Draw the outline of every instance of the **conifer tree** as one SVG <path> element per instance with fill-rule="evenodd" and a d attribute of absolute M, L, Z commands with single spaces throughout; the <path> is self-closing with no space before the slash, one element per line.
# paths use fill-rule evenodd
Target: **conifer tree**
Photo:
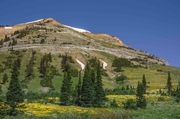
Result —
<path fill-rule="evenodd" d="M 20 59 L 18 58 L 19 59 L 15 60 L 12 70 L 11 80 L 10 82 L 6 96 L 7 103 L 9 104 L 11 108 L 10 115 L 16 115 L 16 108 L 19 103 L 23 102 L 24 97 L 23 96 L 23 92 L 20 85 L 18 77 L 19 73 L 20 63 Z"/>
<path fill-rule="evenodd" d="M 71 79 L 70 66 L 67 60 L 65 63 L 64 69 L 65 67 L 64 73 L 64 77 L 61 89 L 60 101 L 62 105 L 69 105 L 71 101 L 71 84 L 72 86 Z"/>
<path fill-rule="evenodd" d="M 6 84 L 4 83 L 8 82 L 8 76 L 6 72 L 3 76 L 3 79 L 2 84 Z"/>
<path fill-rule="evenodd" d="M 81 102 L 81 90 L 82 86 L 81 77 L 81 70 L 79 73 L 79 79 L 78 83 L 76 87 L 76 98 L 75 96 L 76 100 L 75 98 L 75 104 L 79 106 L 80 106 Z"/>
<path fill-rule="evenodd" d="M 88 107 L 93 106 L 94 98 L 94 92 L 92 84 L 91 73 L 91 69 L 89 63 L 87 63 L 84 73 L 83 81 L 82 86 L 81 95 L 82 93 L 81 98 L 82 106 L 84 106 Z"/>
<path fill-rule="evenodd" d="M 105 98 L 105 93 L 103 87 L 102 80 L 101 71 L 101 67 L 100 62 L 98 62 L 97 67 L 96 83 L 95 86 L 96 84 L 95 88 L 96 94 L 95 100 L 96 106 L 101 106 L 102 103 Z"/>
<path fill-rule="evenodd" d="M 26 67 L 25 74 L 26 72 L 25 80 L 31 80 L 33 77 L 33 68 L 35 57 L 35 51 L 32 51 L 32 55 L 27 66 Z"/>
<path fill-rule="evenodd" d="M 142 108 L 146 108 L 146 100 L 144 96 L 144 87 L 142 83 L 138 82 L 137 90 L 136 99 L 136 103 L 137 107 Z"/>
<path fill-rule="evenodd" d="M 168 74 L 167 85 L 167 89 L 168 95 L 171 95 L 172 89 L 172 88 L 171 75 L 169 71 Z"/>
<path fill-rule="evenodd" d="M 176 90 L 175 94 L 176 92 L 176 101 L 179 102 L 180 102 L 180 82 L 178 82 L 178 86 L 177 86 Z"/>
<path fill-rule="evenodd" d="M 147 85 L 145 73 L 143 76 L 142 83 L 144 88 L 144 92 L 142 93 L 146 94 Z"/>

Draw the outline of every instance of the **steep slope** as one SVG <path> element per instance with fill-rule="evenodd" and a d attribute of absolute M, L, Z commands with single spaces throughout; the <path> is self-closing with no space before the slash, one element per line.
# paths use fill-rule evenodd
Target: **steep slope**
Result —
<path fill-rule="evenodd" d="M 0 50 L 2 51 L 6 51 L 9 47 L 10 41 L 11 43 L 14 38 L 17 42 L 16 45 L 15 44 L 14 49 L 32 48 L 37 48 L 42 50 L 43 51 L 45 46 L 47 48 L 45 49 L 54 53 L 59 53 L 57 49 L 70 49 L 78 49 L 87 52 L 95 51 L 108 53 L 113 55 L 117 57 L 121 57 L 129 59 L 140 59 L 147 62 L 159 64 L 166 65 L 165 61 L 152 55 L 133 49 L 126 46 L 124 44 L 121 40 L 113 36 L 105 34 L 96 34 L 89 32 L 89 31 L 64 25 L 58 22 L 51 18 L 47 18 L 49 19 L 43 19 L 35 21 L 17 25 L 8 28 L 4 28 L 6 27 L 0 29 L 0 35 L 3 36 L 7 35 L 10 38 L 9 41 L 4 42 L 3 46 Z M 139 64 L 139 62 L 134 61 L 135 64 Z"/>
<path fill-rule="evenodd" d="M 39 73 L 40 61 L 45 54 L 52 53 L 52 64 L 59 73 L 52 78 L 52 82 L 55 90 L 59 91 L 63 77 L 61 66 L 62 55 L 67 54 L 72 57 L 72 65 L 75 71 L 79 70 L 83 70 L 86 64 L 87 60 L 96 57 L 102 64 L 103 70 L 104 68 L 103 83 L 105 88 L 114 88 L 119 87 L 115 79 L 115 77 L 123 74 L 129 78 L 123 85 L 127 85 L 136 86 L 138 81 L 142 80 L 142 75 L 146 74 L 147 78 L 150 91 L 160 89 L 165 87 L 166 83 L 167 72 L 171 70 L 173 81 L 173 85 L 177 84 L 178 80 L 180 80 L 180 69 L 172 67 L 166 66 L 168 64 L 163 59 L 159 58 L 147 53 L 128 47 L 119 39 L 113 36 L 106 34 L 96 34 L 84 29 L 76 28 L 70 26 L 64 25 L 51 18 L 46 19 L 42 19 L 12 26 L 5 27 L 1 27 L 0 30 L 1 41 L 0 48 L 0 82 L 2 82 L 3 76 L 6 72 L 10 78 L 11 73 L 10 68 L 12 63 L 14 59 L 15 51 L 19 51 L 22 62 L 20 73 L 20 80 L 24 81 L 26 75 L 25 73 L 27 64 L 30 60 L 32 51 L 36 51 L 34 64 L 33 69 L 33 79 L 26 83 L 29 85 L 26 87 L 29 91 L 42 92 L 47 90 L 47 87 L 43 87 L 41 84 L 42 80 Z M 114 71 L 113 62 L 115 58 L 124 58 L 133 64 L 133 67 L 123 67 L 121 72 Z M 77 84 L 77 77 L 73 77 L 73 84 Z M 1 89 L 6 90 L 7 85 L 3 85 Z"/>

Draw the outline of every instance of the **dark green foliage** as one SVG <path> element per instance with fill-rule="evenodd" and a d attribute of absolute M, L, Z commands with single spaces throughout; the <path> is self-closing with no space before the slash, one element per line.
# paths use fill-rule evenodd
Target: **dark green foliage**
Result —
<path fill-rule="evenodd" d="M 74 68 L 71 67 L 71 75 L 74 77 L 78 77 L 78 69 Z"/>
<path fill-rule="evenodd" d="M 128 59 L 122 58 L 115 58 L 113 61 L 112 66 L 115 68 L 114 71 L 118 72 L 122 71 L 122 67 L 128 67 L 132 66 L 132 64 Z"/>
<path fill-rule="evenodd" d="M 7 114 L 8 116 L 9 110 L 7 107 L 9 105 L 4 105 L 4 102 L 0 102 L 0 119 L 3 119 Z"/>
<path fill-rule="evenodd" d="M 96 58 L 94 59 L 89 60 L 89 61 L 86 66 L 84 73 L 82 88 L 81 93 L 82 93 L 81 98 L 82 106 L 91 107 L 89 106 L 94 106 L 99 107 L 103 105 L 103 101 L 105 100 L 105 93 L 103 88 L 102 79 L 102 68 L 100 63 Z"/>
<path fill-rule="evenodd" d="M 4 42 L 6 42 L 10 41 L 10 38 L 6 35 L 5 34 Z"/>
<path fill-rule="evenodd" d="M 76 87 L 76 88 L 75 92 L 76 90 L 75 94 L 76 92 L 75 99 L 75 105 L 76 105 L 80 106 L 81 104 L 81 90 L 82 86 L 81 75 L 81 70 L 79 73 L 79 79 L 78 83 Z"/>
<path fill-rule="evenodd" d="M 123 75 L 122 75 L 115 77 L 116 82 L 122 84 L 120 83 L 124 83 L 124 81 L 128 79 L 127 76 Z"/>
<path fill-rule="evenodd" d="M 71 96 L 72 92 L 71 90 L 72 86 L 71 77 L 70 66 L 68 60 L 65 61 L 64 70 L 64 78 L 62 84 L 61 90 L 60 93 L 61 91 L 60 96 L 60 101 L 62 105 L 69 105 L 71 102 L 72 94 Z"/>
<path fill-rule="evenodd" d="M 13 46 L 17 44 L 17 39 L 16 41 L 13 37 L 11 45 Z"/>
<path fill-rule="evenodd" d="M 57 71 L 55 67 L 51 65 L 52 66 L 48 66 L 46 69 L 46 72 L 44 77 L 43 78 L 40 83 L 41 83 L 41 86 L 46 87 L 50 87 L 52 90 L 54 88 L 52 84 L 52 80 L 57 73 Z"/>
<path fill-rule="evenodd" d="M 33 51 L 32 50 L 32 54 L 28 64 L 27 64 L 25 72 L 26 73 L 25 78 L 25 80 L 32 80 L 33 76 L 33 69 L 35 57 L 35 53 L 37 52 Z"/>
<path fill-rule="evenodd" d="M 118 105 L 115 99 L 113 99 L 110 103 L 110 107 L 114 107 L 114 108 L 118 107 Z"/>
<path fill-rule="evenodd" d="M 40 71 L 40 77 L 42 78 L 41 82 L 41 86 L 46 87 L 48 87 L 53 88 L 52 81 L 53 77 L 57 74 L 57 71 L 55 67 L 51 65 L 52 59 L 52 57 L 50 53 L 49 54 L 45 54 L 42 58 L 40 64 L 39 73 Z"/>
<path fill-rule="evenodd" d="M 172 88 L 171 75 L 169 71 L 168 73 L 167 86 L 167 91 L 168 95 L 171 95 L 172 89 Z"/>
<path fill-rule="evenodd" d="M 2 39 L 0 39 L 0 46 L 2 46 L 4 42 L 4 40 Z"/>
<path fill-rule="evenodd" d="M 95 93 L 96 93 L 95 97 L 96 95 L 95 100 L 95 105 L 100 106 L 102 105 L 102 103 L 105 99 L 105 93 L 103 87 L 102 80 L 101 67 L 100 62 L 98 62 L 97 67 L 96 81 L 95 84 Z"/>
<path fill-rule="evenodd" d="M 23 102 L 24 98 L 23 96 L 23 92 L 20 85 L 18 77 L 19 73 L 20 63 L 20 59 L 18 58 L 19 59 L 15 60 L 12 70 L 11 80 L 10 82 L 6 96 L 7 103 L 9 104 L 11 108 L 11 112 L 10 113 L 11 115 L 15 115 L 16 114 L 16 110 L 15 110 L 18 104 L 19 103 Z"/>
<path fill-rule="evenodd" d="M 93 87 L 92 83 L 93 85 L 91 77 L 91 71 L 89 63 L 87 63 L 84 73 L 84 75 L 83 80 L 81 94 L 82 92 L 81 97 L 82 106 L 84 106 L 88 107 L 93 106 L 94 98 L 94 91 Z"/>
<path fill-rule="evenodd" d="M 45 43 L 45 39 L 41 39 L 40 44 L 44 44 Z"/>
<path fill-rule="evenodd" d="M 119 88 L 109 89 L 105 89 L 105 94 L 108 95 L 128 95 L 126 94 L 131 95 L 135 95 L 136 93 L 135 88 L 131 86 L 127 86 L 126 88 L 124 87 L 121 88 L 117 87 Z"/>
<path fill-rule="evenodd" d="M 144 92 L 142 93 L 146 94 L 147 84 L 145 74 L 143 76 L 142 83 L 144 88 Z"/>
<path fill-rule="evenodd" d="M 59 56 L 62 57 L 61 63 L 61 67 L 63 70 L 64 72 L 65 68 L 65 65 L 67 61 L 70 63 L 74 63 L 74 62 L 71 56 L 68 56 L 67 54 L 65 55 Z M 69 63 L 69 65 L 70 65 L 70 64 Z"/>
<path fill-rule="evenodd" d="M 175 92 L 176 102 L 180 102 L 180 82 L 179 82 Z"/>
<path fill-rule="evenodd" d="M 144 87 L 142 83 L 138 82 L 137 90 L 136 99 L 136 103 L 137 107 L 142 108 L 146 108 L 146 104 L 147 106 L 146 101 L 144 94 Z"/>
<path fill-rule="evenodd" d="M 136 103 L 137 102 L 132 99 L 128 99 L 127 101 L 123 103 L 125 109 L 137 109 Z"/>
<path fill-rule="evenodd" d="M 4 73 L 3 77 L 2 84 L 6 84 L 8 81 L 8 77 L 7 73 Z"/>
<path fill-rule="evenodd" d="M 29 34 L 30 33 L 30 29 L 26 28 L 26 29 L 21 30 L 17 32 L 16 31 L 17 37 L 17 38 L 21 39 L 22 38 Z"/>

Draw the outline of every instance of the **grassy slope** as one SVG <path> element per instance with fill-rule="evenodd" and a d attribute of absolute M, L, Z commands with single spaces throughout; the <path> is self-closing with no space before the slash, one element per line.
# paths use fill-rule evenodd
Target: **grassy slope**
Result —
<path fill-rule="evenodd" d="M 178 68 L 166 66 L 155 65 L 151 65 L 148 69 L 142 68 L 124 68 L 124 70 L 123 74 L 127 76 L 129 80 L 128 80 L 127 84 L 133 85 L 136 86 L 138 81 L 141 81 L 142 79 L 143 74 L 147 75 L 146 76 L 146 79 L 148 83 L 149 88 L 147 89 L 151 90 L 155 90 L 157 89 L 164 88 L 166 86 L 167 78 L 167 72 L 170 71 L 171 73 L 171 75 L 174 88 L 176 84 L 177 86 L 178 81 L 180 81 L 180 69 Z M 160 69 L 163 71 L 158 71 Z"/>
<path fill-rule="evenodd" d="M 167 66 L 154 65 L 150 65 L 148 69 L 142 68 L 127 68 L 129 67 L 123 68 L 124 72 L 122 73 L 128 77 L 128 82 L 127 80 L 126 84 L 136 86 L 138 81 L 141 81 L 142 79 L 142 75 L 145 74 L 147 79 L 147 82 L 149 82 L 149 86 L 148 90 L 154 90 L 162 88 L 164 88 L 166 84 L 167 77 L 167 73 L 169 70 L 172 74 L 172 77 L 173 85 L 176 85 L 179 80 L 180 82 L 180 68 L 171 67 Z M 39 69 L 40 60 L 42 56 L 42 54 L 38 52 L 37 52 L 35 56 L 34 73 L 33 71 L 34 77 L 34 79 L 28 82 L 28 90 L 36 92 L 39 92 L 41 88 L 40 81 L 39 72 L 38 67 Z M 57 69 L 59 73 L 59 75 L 55 76 L 52 80 L 56 91 L 59 91 L 63 77 L 63 75 L 61 69 L 61 64 L 60 66 L 61 59 L 57 56 L 59 55 L 53 55 L 53 60 L 52 65 L 54 65 Z M 20 80 L 23 80 L 25 76 L 25 74 L 24 72 L 26 68 L 27 63 L 28 63 L 31 56 L 31 51 L 25 51 L 27 52 L 23 52 L 21 68 L 20 69 Z M 106 88 L 113 88 L 117 86 L 118 86 L 115 81 L 107 77 L 103 77 L 103 81 L 105 89 Z M 2 62 L 6 60 L 6 58 L 8 55 L 8 53 L 0 53 L 0 62 L 2 65 Z M 114 59 L 102 53 L 100 54 L 104 56 L 109 58 L 109 61 L 111 61 Z M 78 79 L 76 78 L 72 78 L 73 83 L 74 85 L 76 84 Z M 0 73 L 0 82 L 2 79 L 3 73 Z M 10 78 L 10 71 L 7 71 Z M 5 86 L 3 86 L 5 90 L 8 84 Z M 157 70 L 162 70 L 160 71 Z"/>

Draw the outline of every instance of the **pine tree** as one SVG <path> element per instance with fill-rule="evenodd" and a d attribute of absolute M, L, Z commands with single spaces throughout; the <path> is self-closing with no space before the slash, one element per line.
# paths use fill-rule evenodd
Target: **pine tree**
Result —
<path fill-rule="evenodd" d="M 91 69 L 89 63 L 87 63 L 84 73 L 83 81 L 82 86 L 81 95 L 82 93 L 81 98 L 82 106 L 88 107 L 93 106 L 94 98 L 94 92 L 92 84 L 91 73 Z"/>
<path fill-rule="evenodd" d="M 3 79 L 2 84 L 6 84 L 4 83 L 8 82 L 8 76 L 6 72 L 3 76 Z"/>
<path fill-rule="evenodd" d="M 103 101 L 104 101 L 105 97 L 105 93 L 103 87 L 102 80 L 101 71 L 101 67 L 100 62 L 98 62 L 97 66 L 97 70 L 96 74 L 97 73 L 96 78 L 96 82 L 95 86 L 96 84 L 95 88 L 96 94 L 95 100 L 96 106 L 101 106 Z"/>
<path fill-rule="evenodd" d="M 144 92 L 142 93 L 146 94 L 147 85 L 146 81 L 146 77 L 144 73 L 143 77 L 142 82 L 144 88 Z"/>
<path fill-rule="evenodd" d="M 136 99 L 136 103 L 137 107 L 142 108 L 146 108 L 146 100 L 144 96 L 144 87 L 142 83 L 138 82 L 137 90 Z"/>
<path fill-rule="evenodd" d="M 33 68 L 35 57 L 35 53 L 36 52 L 32 51 L 32 55 L 27 66 L 26 67 L 25 74 L 26 72 L 25 80 L 32 80 L 33 76 Z"/>
<path fill-rule="evenodd" d="M 81 90 L 82 86 L 81 79 L 81 70 L 79 73 L 79 79 L 78 83 L 76 87 L 76 91 L 75 104 L 79 106 L 81 105 Z"/>
<path fill-rule="evenodd" d="M 11 108 L 10 115 L 16 115 L 16 108 L 19 103 L 23 102 L 24 97 L 23 96 L 23 92 L 20 85 L 18 77 L 19 73 L 20 63 L 20 59 L 18 58 L 19 59 L 15 60 L 12 70 L 11 80 L 10 82 L 6 96 L 7 103 L 9 104 Z"/>
<path fill-rule="evenodd" d="M 167 86 L 167 87 L 168 92 L 167 90 L 169 96 L 170 94 L 171 96 L 172 88 L 171 75 L 169 71 L 168 73 Z"/>
<path fill-rule="evenodd" d="M 178 86 L 177 86 L 176 90 L 175 94 L 176 92 L 176 101 L 179 102 L 180 102 L 180 82 L 178 82 Z"/>
<path fill-rule="evenodd" d="M 60 101 L 62 105 L 69 105 L 71 101 L 71 84 L 72 86 L 71 79 L 70 66 L 67 60 L 66 63 L 64 67 L 65 68 L 64 73 L 64 77 L 61 89 Z"/>

